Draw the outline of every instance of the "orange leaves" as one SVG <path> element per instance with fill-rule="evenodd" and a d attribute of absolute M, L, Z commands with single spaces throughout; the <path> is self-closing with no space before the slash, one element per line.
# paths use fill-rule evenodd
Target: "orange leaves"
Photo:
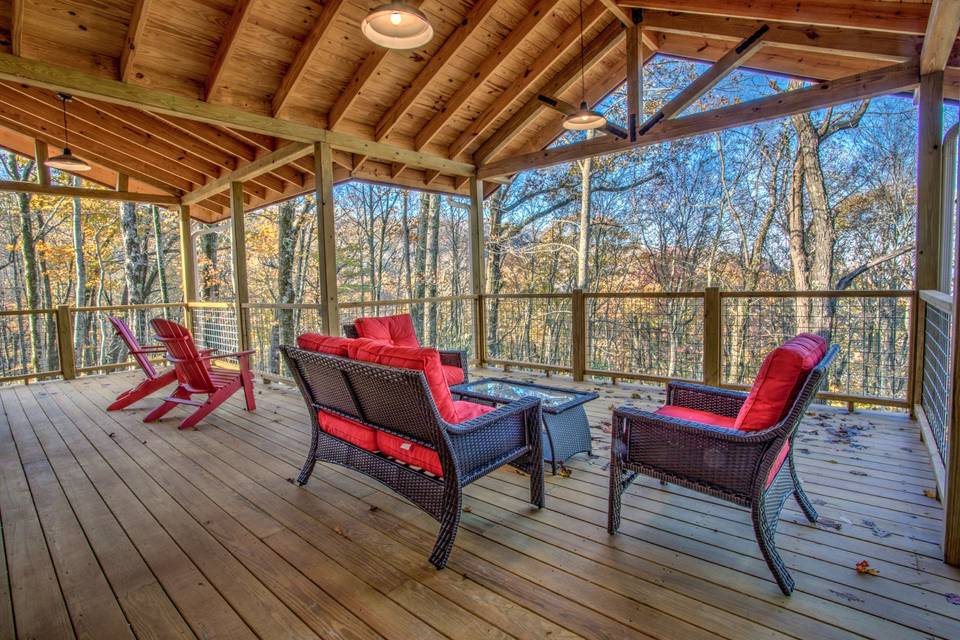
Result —
<path fill-rule="evenodd" d="M 869 562 L 865 560 L 862 560 L 856 563 L 855 568 L 858 574 L 861 574 L 875 576 L 880 574 L 879 570 L 875 568 L 870 567 Z"/>

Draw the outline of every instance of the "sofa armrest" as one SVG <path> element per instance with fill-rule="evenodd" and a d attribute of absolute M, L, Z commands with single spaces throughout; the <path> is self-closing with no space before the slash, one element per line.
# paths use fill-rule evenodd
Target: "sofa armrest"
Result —
<path fill-rule="evenodd" d="M 667 387 L 667 404 L 713 413 L 732 418 L 736 418 L 748 395 L 747 393 L 685 382 L 668 382 Z"/>
<path fill-rule="evenodd" d="M 469 361 L 466 351 L 462 350 L 438 350 L 442 365 L 459 367 L 463 370 L 464 376 L 464 383 L 469 382 Z"/>
<path fill-rule="evenodd" d="M 508 463 L 529 472 L 538 460 L 542 465 L 542 450 L 539 398 L 526 397 L 501 406 L 488 413 L 463 423 L 445 425 L 449 437 L 451 452 L 455 459 L 464 485 L 502 465 Z"/>

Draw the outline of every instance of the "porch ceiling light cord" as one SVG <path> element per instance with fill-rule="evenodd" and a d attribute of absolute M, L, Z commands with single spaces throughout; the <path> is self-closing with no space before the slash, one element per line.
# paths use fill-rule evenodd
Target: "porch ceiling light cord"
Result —
<path fill-rule="evenodd" d="M 73 155 L 69 147 L 68 140 L 67 107 L 67 102 L 72 101 L 72 96 L 62 92 L 57 94 L 62 103 L 63 124 L 64 136 L 64 146 L 61 154 L 48 159 L 45 163 L 45 166 L 67 171 L 88 171 L 92 168 L 87 162 Z"/>
<path fill-rule="evenodd" d="M 361 30 L 365 37 L 377 45 L 393 50 L 409 50 L 425 45 L 432 39 L 435 31 L 424 13 L 400 0 L 373 8 L 362 21 Z"/>
<path fill-rule="evenodd" d="M 580 44 L 581 88 L 581 100 L 579 109 L 574 113 L 568 115 L 561 124 L 564 128 L 570 130 L 594 130 L 605 126 L 607 121 L 604 115 L 595 110 L 590 110 L 586 101 L 585 83 L 584 41 L 583 2 L 579 0 Z"/>

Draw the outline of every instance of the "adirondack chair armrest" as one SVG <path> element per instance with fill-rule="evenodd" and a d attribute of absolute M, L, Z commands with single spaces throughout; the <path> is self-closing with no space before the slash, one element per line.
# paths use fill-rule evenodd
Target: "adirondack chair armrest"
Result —
<path fill-rule="evenodd" d="M 161 353 L 165 352 L 166 348 L 160 344 L 156 346 L 146 346 L 139 349 L 133 349 L 129 350 L 129 353 L 134 354 L 146 354 Z"/>
<path fill-rule="evenodd" d="M 246 357 L 257 352 L 254 350 L 248 350 L 239 352 L 227 353 L 212 353 L 212 348 L 209 353 L 200 356 L 200 360 L 206 360 L 228 358 L 234 357 L 237 358 Z"/>

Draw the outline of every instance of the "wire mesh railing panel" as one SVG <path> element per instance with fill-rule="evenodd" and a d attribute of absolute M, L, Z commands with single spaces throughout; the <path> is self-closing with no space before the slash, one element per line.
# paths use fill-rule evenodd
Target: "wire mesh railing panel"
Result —
<path fill-rule="evenodd" d="M 703 376 L 704 328 L 704 302 L 702 294 L 697 297 L 601 296 L 589 295 L 586 299 L 586 369 L 649 376 L 701 380 Z"/>
<path fill-rule="evenodd" d="M 232 305 L 205 305 L 201 304 L 190 306 L 193 323 L 193 337 L 198 348 L 214 349 L 216 352 L 225 353 L 235 352 L 239 350 L 239 340 L 236 307 Z"/>
<path fill-rule="evenodd" d="M 254 370 L 261 373 L 290 377 L 282 362 L 282 357 L 279 347 L 283 345 L 296 345 L 296 337 L 304 333 L 321 332 L 323 309 L 322 305 L 296 305 L 252 304 L 247 307 L 250 326 L 250 348 L 256 351 L 251 363 Z"/>
<path fill-rule="evenodd" d="M 420 300 L 406 300 L 391 302 L 382 301 L 373 303 L 344 303 L 339 306 L 339 313 L 341 324 L 348 324 L 360 317 L 380 317 L 408 313 L 412 316 L 415 329 L 421 343 L 441 349 L 454 349 L 467 351 L 471 356 L 473 351 L 473 323 L 474 301 L 472 297 L 442 297 Z"/>
<path fill-rule="evenodd" d="M 840 347 L 839 355 L 830 369 L 824 391 L 852 396 L 906 401 L 908 396 L 912 293 L 895 293 L 859 296 L 841 295 L 822 296 L 798 294 L 782 295 L 723 295 L 721 324 L 722 342 L 723 383 L 751 385 L 767 353 L 789 338 L 803 332 L 821 334 Z"/>
<path fill-rule="evenodd" d="M 945 464 L 947 458 L 948 428 L 947 411 L 951 400 L 949 396 L 950 340 L 952 333 L 952 318 L 949 312 L 927 303 L 925 313 L 923 345 L 923 364 L 920 402 L 928 422 L 942 460 Z"/>
<path fill-rule="evenodd" d="M 95 308 L 87 307 L 72 310 L 72 334 L 75 367 L 81 372 L 90 372 L 99 371 L 103 368 L 120 369 L 123 362 L 132 367 L 137 365 L 129 355 L 129 351 L 117 334 L 109 320 L 111 316 L 120 318 L 125 322 L 141 345 L 145 346 L 157 344 L 149 321 L 155 317 L 163 317 L 179 323 L 184 322 L 184 307 L 178 304 L 147 306 L 137 305 Z"/>
<path fill-rule="evenodd" d="M 509 296 L 484 296 L 487 342 L 487 357 L 492 360 L 500 360 L 567 368 L 572 367 L 572 296 L 564 294 L 551 295 Z"/>
<path fill-rule="evenodd" d="M 12 382 L 35 376 L 58 373 L 60 369 L 57 335 L 56 315 L 54 311 L 0 311 L 0 383 L 7 379 Z"/>

